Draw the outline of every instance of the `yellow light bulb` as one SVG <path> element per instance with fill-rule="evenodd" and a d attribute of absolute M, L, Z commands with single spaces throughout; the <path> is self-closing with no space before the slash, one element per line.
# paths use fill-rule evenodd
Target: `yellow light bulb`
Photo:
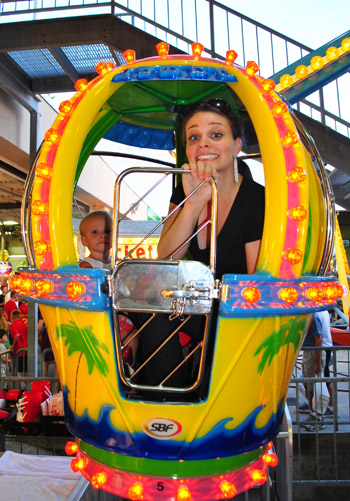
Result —
<path fill-rule="evenodd" d="M 318 70 L 322 68 L 324 65 L 324 61 L 322 57 L 320 56 L 314 56 L 311 60 L 310 64 L 311 66 L 314 70 Z"/>
<path fill-rule="evenodd" d="M 283 145 L 287 147 L 297 144 L 300 141 L 296 132 L 292 130 L 290 130 L 286 132 L 283 137 L 282 140 Z"/>
<path fill-rule="evenodd" d="M 16 290 L 20 288 L 20 285 L 22 281 L 22 277 L 18 275 L 13 275 L 13 276 L 10 280 L 10 286 L 11 290 Z"/>
<path fill-rule="evenodd" d="M 251 476 L 252 480 L 258 484 L 261 485 L 265 483 L 267 479 L 267 476 L 265 471 L 264 470 L 260 470 L 256 469 L 252 471 Z"/>
<path fill-rule="evenodd" d="M 50 129 L 46 131 L 45 136 L 44 138 L 47 143 L 52 144 L 58 144 L 60 140 L 60 135 L 55 129 L 51 128 Z"/>
<path fill-rule="evenodd" d="M 39 163 L 36 168 L 35 174 L 37 175 L 35 176 L 46 178 L 48 179 L 52 177 L 52 170 L 47 164 L 43 163 Z"/>
<path fill-rule="evenodd" d="M 114 69 L 114 63 L 112 62 L 99 62 L 95 67 L 96 72 L 102 76 L 106 74 Z"/>
<path fill-rule="evenodd" d="M 177 492 L 176 501 L 192 501 L 192 497 L 190 492 L 187 486 L 183 485 L 181 486 L 180 486 Z"/>
<path fill-rule="evenodd" d="M 88 81 L 85 79 L 80 79 L 76 81 L 74 86 L 77 91 L 81 93 L 86 93 L 89 87 L 88 85 Z"/>
<path fill-rule="evenodd" d="M 83 294 L 84 294 L 86 289 L 84 284 L 79 282 L 71 281 L 66 285 L 66 289 L 67 295 L 73 298 L 75 298 Z"/>
<path fill-rule="evenodd" d="M 168 55 L 169 51 L 169 44 L 165 42 L 159 42 L 156 46 L 156 48 L 157 52 L 160 57 L 164 57 Z"/>
<path fill-rule="evenodd" d="M 312 301 L 317 303 L 322 301 L 323 297 L 323 289 L 320 287 L 314 286 L 316 287 L 311 287 L 307 289 L 306 288 L 305 294 L 306 298 Z"/>
<path fill-rule="evenodd" d="M 273 106 L 272 110 L 272 114 L 277 117 L 279 117 L 281 116 L 288 111 L 288 109 L 287 104 L 283 101 L 276 101 Z"/>
<path fill-rule="evenodd" d="M 53 282 L 48 280 L 40 279 L 36 284 L 36 286 L 35 286 L 39 296 L 44 296 L 54 291 L 54 286 Z"/>
<path fill-rule="evenodd" d="M 277 466 L 278 462 L 278 458 L 276 453 L 265 453 L 262 457 L 262 459 L 264 462 L 266 464 L 272 467 L 273 467 Z"/>
<path fill-rule="evenodd" d="M 305 180 L 307 175 L 305 171 L 302 167 L 296 166 L 298 167 L 293 168 L 288 174 L 288 179 L 289 181 L 294 183 L 295 182 L 299 183 L 304 181 Z"/>
<path fill-rule="evenodd" d="M 67 455 L 69 455 L 76 454 L 78 451 L 78 446 L 76 442 L 68 441 L 65 446 L 65 451 Z"/>
<path fill-rule="evenodd" d="M 305 207 L 301 205 L 299 205 L 289 209 L 288 214 L 289 218 L 294 219 L 292 220 L 303 221 L 307 216 L 307 211 Z"/>
<path fill-rule="evenodd" d="M 338 284 L 334 284 L 334 285 L 325 286 L 323 289 L 323 297 L 326 299 L 333 301 L 342 297 L 344 293 L 342 286 Z"/>
<path fill-rule="evenodd" d="M 225 499 L 230 499 L 234 497 L 237 493 L 237 489 L 234 484 L 226 480 L 223 480 L 220 485 L 220 489 Z"/>
<path fill-rule="evenodd" d="M 21 293 L 26 294 L 33 290 L 35 286 L 35 281 L 29 278 L 23 278 L 20 284 L 19 291 Z"/>
<path fill-rule="evenodd" d="M 40 201 L 41 200 L 34 200 L 32 203 L 32 208 L 31 208 L 33 216 L 34 215 L 43 215 L 48 213 L 48 204 Z"/>
<path fill-rule="evenodd" d="M 251 286 L 246 288 L 242 291 L 242 295 L 245 300 L 250 303 L 255 303 L 259 301 L 261 297 L 261 295 L 260 290 L 256 287 Z"/>
<path fill-rule="evenodd" d="M 36 255 L 42 255 L 50 251 L 51 250 L 51 246 L 49 241 L 36 241 L 34 244 L 34 251 Z"/>
<path fill-rule="evenodd" d="M 68 100 L 61 102 L 59 106 L 59 111 L 64 115 L 69 115 L 72 113 L 73 109 L 73 107 L 70 101 Z"/>
<path fill-rule="evenodd" d="M 128 489 L 128 495 L 130 500 L 135 501 L 142 500 L 143 498 L 143 484 L 140 482 L 135 482 L 135 483 L 131 485 Z"/>
<path fill-rule="evenodd" d="M 275 82 L 271 79 L 265 79 L 261 84 L 261 91 L 266 94 L 268 94 L 272 92 L 275 88 Z"/>
<path fill-rule="evenodd" d="M 226 53 L 226 61 L 225 59 L 226 64 L 230 65 L 234 65 L 233 64 L 236 59 L 238 55 L 234 50 L 228 50 Z"/>
<path fill-rule="evenodd" d="M 135 50 L 129 49 L 127 49 L 127 50 L 123 52 L 123 56 L 127 63 L 128 64 L 133 63 L 136 59 L 136 54 Z"/>
<path fill-rule="evenodd" d="M 292 249 L 286 249 L 286 251 L 284 253 L 285 258 L 292 264 L 297 264 L 301 262 L 303 258 L 303 254 L 301 250 L 296 248 Z"/>
<path fill-rule="evenodd" d="M 204 48 L 204 47 L 201 43 L 195 42 L 197 43 L 192 43 L 192 55 L 197 57 L 201 56 L 202 52 Z"/>
<path fill-rule="evenodd" d="M 350 38 L 346 38 L 342 40 L 341 45 L 343 51 L 346 52 L 350 50 Z"/>
<path fill-rule="evenodd" d="M 293 83 L 293 78 L 292 76 L 288 74 L 285 74 L 281 76 L 279 81 L 282 88 L 286 88 L 290 87 Z"/>
<path fill-rule="evenodd" d="M 71 469 L 75 472 L 82 471 L 85 467 L 86 464 L 84 459 L 82 458 L 73 458 L 71 461 L 70 465 Z"/>
<path fill-rule="evenodd" d="M 307 66 L 303 65 L 300 65 L 296 67 L 295 72 L 296 76 L 300 79 L 301 79 L 305 78 L 308 74 L 308 70 Z"/>
<path fill-rule="evenodd" d="M 329 61 L 332 61 L 337 59 L 338 57 L 339 59 L 340 52 L 339 54 L 339 49 L 335 47 L 329 47 L 326 51 L 326 56 Z"/>
<path fill-rule="evenodd" d="M 295 302 L 298 298 L 298 293 L 296 289 L 292 287 L 288 287 L 286 288 L 280 289 L 279 294 L 280 299 L 285 302 L 291 304 Z"/>
<path fill-rule="evenodd" d="M 259 70 L 259 66 L 253 61 L 248 61 L 246 65 L 246 73 L 251 76 L 255 75 Z"/>
<path fill-rule="evenodd" d="M 106 483 L 107 479 L 107 475 L 103 472 L 99 472 L 92 475 L 90 481 L 92 485 L 95 489 L 99 489 L 102 485 Z"/>

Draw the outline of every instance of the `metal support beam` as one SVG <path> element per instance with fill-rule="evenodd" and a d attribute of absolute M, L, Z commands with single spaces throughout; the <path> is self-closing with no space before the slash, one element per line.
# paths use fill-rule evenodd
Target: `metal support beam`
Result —
<path fill-rule="evenodd" d="M 63 68 L 65 72 L 72 81 L 74 83 L 80 78 L 78 73 L 61 48 L 50 48 L 50 52 L 53 56 L 59 65 Z"/>
<path fill-rule="evenodd" d="M 38 377 L 38 307 L 37 303 L 29 302 L 28 305 L 28 372 L 28 376 Z"/>

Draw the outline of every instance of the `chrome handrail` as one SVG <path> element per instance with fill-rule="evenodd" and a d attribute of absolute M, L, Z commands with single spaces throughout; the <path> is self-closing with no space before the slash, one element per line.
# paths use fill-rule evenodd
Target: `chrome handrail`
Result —
<path fill-rule="evenodd" d="M 125 217 L 125 213 L 120 219 L 118 217 L 120 206 L 120 186 L 126 176 L 131 174 L 140 173 L 152 173 L 163 174 L 165 175 L 144 194 L 139 199 L 132 207 L 133 209 L 151 193 L 160 183 L 164 181 L 169 174 L 177 175 L 190 174 L 190 171 L 186 171 L 182 169 L 154 167 L 145 168 L 141 167 L 135 167 L 124 170 L 118 177 L 115 184 L 114 197 L 113 231 L 112 246 L 112 267 L 114 268 L 117 263 L 117 259 L 119 232 L 119 223 Z M 210 268 L 213 274 L 215 274 L 216 260 L 216 246 L 217 224 L 217 187 L 215 179 L 211 179 L 212 193 L 211 216 L 210 220 L 202 226 L 178 248 L 174 250 L 171 258 L 175 254 L 202 230 L 207 224 L 211 223 L 210 246 Z M 198 190 L 204 184 L 204 180 L 200 185 L 193 190 L 183 201 L 160 222 L 134 247 L 127 253 L 126 259 L 170 217 Z"/>

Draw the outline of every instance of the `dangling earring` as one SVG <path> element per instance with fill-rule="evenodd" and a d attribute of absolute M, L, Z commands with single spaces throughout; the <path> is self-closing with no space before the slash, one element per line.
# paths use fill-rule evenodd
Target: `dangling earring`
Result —
<path fill-rule="evenodd" d="M 238 164 L 237 157 L 238 156 L 234 156 L 233 161 L 234 176 L 234 180 L 237 184 L 239 181 Z"/>

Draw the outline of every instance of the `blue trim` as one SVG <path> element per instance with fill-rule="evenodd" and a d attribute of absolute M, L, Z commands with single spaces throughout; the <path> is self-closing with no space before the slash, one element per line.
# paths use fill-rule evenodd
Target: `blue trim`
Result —
<path fill-rule="evenodd" d="M 59 268 L 53 271 L 39 270 L 34 268 L 24 267 L 19 267 L 18 270 L 23 278 L 33 279 L 34 281 L 43 280 L 49 280 L 53 282 L 54 286 L 53 292 L 43 296 L 39 296 L 34 288 L 26 294 L 19 292 L 19 295 L 29 301 L 33 301 L 44 305 L 57 306 L 65 308 L 70 308 L 86 310 L 90 310 L 105 311 L 109 309 L 111 301 L 106 294 L 102 293 L 102 285 L 107 279 L 108 271 L 103 269 L 86 269 L 71 266 Z M 76 281 L 84 284 L 86 289 L 84 294 L 74 299 L 67 296 L 66 287 L 70 281 Z"/>
<path fill-rule="evenodd" d="M 156 65 L 152 66 L 143 66 L 135 68 L 127 68 L 113 77 L 112 82 L 116 83 L 119 82 L 142 81 L 151 80 L 201 80 L 221 82 L 237 82 L 236 76 L 228 73 L 225 68 L 218 68 L 207 66 L 202 67 L 194 65 L 169 65 L 165 66 Z"/>
<path fill-rule="evenodd" d="M 305 289 L 312 287 L 322 287 L 328 285 L 333 285 L 337 283 L 333 278 L 303 276 L 299 279 L 284 280 L 267 275 L 242 275 L 226 274 L 223 279 L 223 284 L 227 289 L 226 300 L 220 301 L 220 316 L 225 317 L 253 317 L 276 316 L 293 315 L 306 314 L 329 309 L 336 305 L 336 301 L 324 299 L 319 303 L 309 300 L 305 295 Z M 279 296 L 280 289 L 289 287 L 295 288 L 298 293 L 298 298 L 296 302 L 292 304 L 282 301 Z M 249 303 L 242 297 L 242 291 L 248 287 L 257 287 L 261 294 L 260 300 L 255 303 Z"/>
<path fill-rule="evenodd" d="M 126 145 L 152 149 L 172 150 L 175 148 L 174 139 L 174 132 L 171 130 L 162 130 L 128 123 L 120 120 L 107 131 L 107 132 L 102 138 Z"/>

